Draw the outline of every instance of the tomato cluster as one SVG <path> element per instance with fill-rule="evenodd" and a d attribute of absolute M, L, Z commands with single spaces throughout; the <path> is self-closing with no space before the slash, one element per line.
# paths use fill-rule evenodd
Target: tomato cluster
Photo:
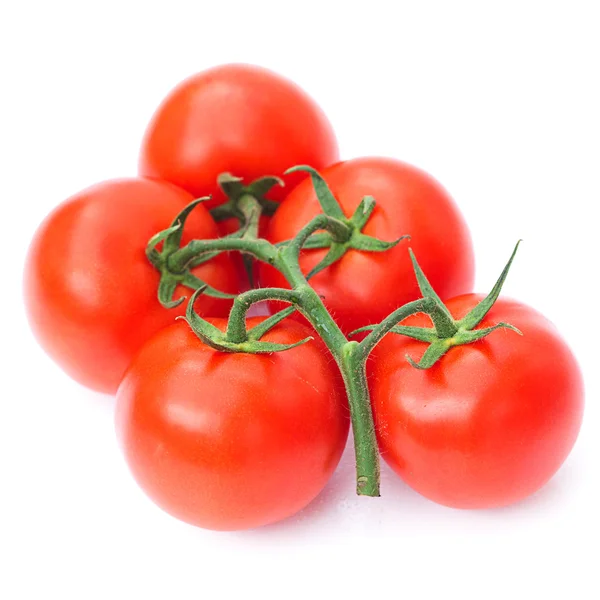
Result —
<path fill-rule="evenodd" d="M 394 159 L 371 157 L 340 161 L 334 130 L 317 104 L 293 83 L 267 70 L 246 65 L 225 65 L 197 74 L 178 85 L 157 109 L 142 142 L 138 177 L 103 182 L 78 193 L 59 205 L 43 222 L 32 241 L 25 266 L 25 302 L 30 324 L 42 347 L 68 375 L 94 390 L 117 395 L 116 428 L 123 454 L 137 482 L 157 504 L 176 517 L 202 527 L 225 530 L 253 528 L 288 517 L 305 507 L 323 489 L 341 458 L 351 423 L 357 454 L 357 491 L 378 496 L 378 451 L 406 483 L 430 499 L 455 508 L 487 508 L 513 503 L 540 489 L 557 470 L 575 443 L 583 413 L 583 385 L 577 362 L 553 325 L 539 313 L 519 302 L 497 298 L 510 263 L 489 297 L 473 295 L 474 261 L 470 233 L 456 203 L 437 181 L 417 168 Z M 272 316 L 246 317 L 247 309 L 264 300 Z"/>

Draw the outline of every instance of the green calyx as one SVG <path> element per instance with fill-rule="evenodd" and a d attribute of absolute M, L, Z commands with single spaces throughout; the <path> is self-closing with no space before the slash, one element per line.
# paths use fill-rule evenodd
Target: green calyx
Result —
<path fill-rule="evenodd" d="M 240 229 L 233 235 L 242 238 L 259 238 L 259 221 L 261 215 L 272 216 L 278 207 L 278 203 L 266 198 L 266 194 L 275 186 L 284 186 L 284 182 L 280 178 L 273 176 L 264 176 L 253 181 L 247 186 L 243 184 L 243 179 L 228 173 L 221 173 L 217 179 L 218 184 L 228 200 L 223 204 L 212 209 L 210 214 L 217 222 L 232 218 L 238 219 Z M 253 260 L 248 254 L 243 254 L 242 259 L 250 285 L 254 286 L 253 265 Z"/>
<path fill-rule="evenodd" d="M 227 330 L 224 332 L 200 316 L 194 309 L 196 301 L 205 288 L 202 287 L 195 291 L 188 304 L 185 317 L 180 317 L 186 320 L 195 334 L 207 345 L 222 352 L 259 354 L 280 352 L 292 349 L 313 339 L 311 336 L 292 344 L 284 344 L 261 341 L 262 337 L 275 326 L 295 311 L 296 307 L 292 306 L 282 310 L 266 319 L 251 329 L 246 328 L 245 319 L 246 311 L 253 302 L 251 292 L 262 292 L 262 290 L 253 290 L 239 296 L 230 316 Z M 287 296 L 288 291 L 291 299 L 294 295 L 287 290 L 281 290 Z"/>
<path fill-rule="evenodd" d="M 403 236 L 391 242 L 384 241 L 362 233 L 363 228 L 371 216 L 376 205 L 375 199 L 371 196 L 364 196 L 351 218 L 346 217 L 339 203 L 320 174 L 312 167 L 301 165 L 287 170 L 285 174 L 301 171 L 310 174 L 317 198 L 324 214 L 331 218 L 336 220 L 346 226 L 339 235 L 335 235 L 330 232 L 320 232 L 312 234 L 303 244 L 303 249 L 319 249 L 328 248 L 329 250 L 325 256 L 305 277 L 309 279 L 324 269 L 330 266 L 339 260 L 351 249 L 366 252 L 384 252 L 396 246 L 401 240 L 409 238 L 409 236 Z"/>
<path fill-rule="evenodd" d="M 433 324 L 432 328 L 396 325 L 387 329 L 385 333 L 380 330 L 383 323 L 377 326 L 367 326 L 356 330 L 351 335 L 364 331 L 371 331 L 370 335 L 362 342 L 368 342 L 369 338 L 378 332 L 378 340 L 388 332 L 399 334 L 430 344 L 419 362 L 415 362 L 410 356 L 406 357 L 412 366 L 421 369 L 429 369 L 445 354 L 453 347 L 475 342 L 485 337 L 498 329 L 509 329 L 521 335 L 520 331 L 510 324 L 502 322 L 492 326 L 481 329 L 475 329 L 488 313 L 498 298 L 519 246 L 520 240 L 516 245 L 509 260 L 488 296 L 483 300 L 463 318 L 459 320 L 454 319 L 427 279 L 410 248 L 409 251 L 420 290 L 427 304 L 423 304 L 423 312 L 429 315 Z"/>
<path fill-rule="evenodd" d="M 243 206 L 245 196 L 251 196 L 260 206 L 260 213 L 269 216 L 273 215 L 279 205 L 275 202 L 266 198 L 266 194 L 276 185 L 284 186 L 284 182 L 280 178 L 273 176 L 264 176 L 253 181 L 248 185 L 243 185 L 243 179 L 228 173 L 223 173 L 218 176 L 217 181 L 219 186 L 227 198 L 227 202 L 210 210 L 212 216 L 217 222 L 232 218 L 237 218 L 242 229 L 247 222 L 247 214 Z"/>
<path fill-rule="evenodd" d="M 185 223 L 192 210 L 198 205 L 210 198 L 204 197 L 194 201 L 184 208 L 176 217 L 169 228 L 157 234 L 150 239 L 146 247 L 146 255 L 149 261 L 160 272 L 160 280 L 158 288 L 158 299 L 165 308 L 173 308 L 181 304 L 186 299 L 183 297 L 173 301 L 173 296 L 178 285 L 182 285 L 188 288 L 195 290 L 202 288 L 205 294 L 218 298 L 230 299 L 236 296 L 228 294 L 215 289 L 207 284 L 192 273 L 191 269 L 213 258 L 215 254 L 209 253 L 196 257 L 181 265 L 174 264 L 172 259 L 178 250 L 179 252 Z M 157 249 L 162 242 L 162 249 Z"/>

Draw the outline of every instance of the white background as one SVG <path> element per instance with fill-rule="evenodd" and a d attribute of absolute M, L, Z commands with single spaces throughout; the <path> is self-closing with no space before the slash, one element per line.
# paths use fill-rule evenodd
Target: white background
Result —
<path fill-rule="evenodd" d="M 0 427 L 0 597 L 4 599 L 271 598 L 494 598 L 599 598 L 598 543 L 600 535 L 598 333 L 598 208 L 600 200 L 600 23 L 597 2 L 412 2 L 271 2 L 142 2 L 124 1 L 83 2 L 19 0 L 0 4 L 0 196 L 2 204 L 2 381 Z M 195 71 L 229 61 L 253 62 L 274 69 L 298 82 L 324 107 L 338 133 L 343 158 L 374 154 L 398 157 L 428 170 L 446 186 L 459 203 L 471 227 L 477 255 L 477 290 L 488 291 L 519 237 L 525 239 L 505 287 L 507 293 L 537 307 L 558 325 L 582 362 L 587 388 L 586 416 L 580 438 L 567 463 L 545 489 L 519 505 L 503 510 L 467 512 L 442 508 L 416 495 L 385 469 L 382 499 L 356 498 L 349 452 L 325 492 L 300 515 L 276 526 L 245 533 L 213 533 L 187 526 L 160 512 L 136 487 L 118 453 L 112 426 L 113 399 L 89 392 L 67 379 L 37 347 L 24 322 L 20 284 L 23 255 L 37 224 L 54 205 L 78 190 L 104 178 L 135 174 L 139 140 L 153 109 L 174 84 Z"/>

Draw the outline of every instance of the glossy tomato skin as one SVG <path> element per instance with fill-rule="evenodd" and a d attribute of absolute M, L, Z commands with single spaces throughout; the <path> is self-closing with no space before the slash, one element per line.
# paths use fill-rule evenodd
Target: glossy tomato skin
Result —
<path fill-rule="evenodd" d="M 337 142 L 330 123 L 315 102 L 297 86 L 288 80 L 266 69 L 244 64 L 228 64 L 201 72 L 185 80 L 173 89 L 156 111 L 147 129 L 142 145 L 139 164 L 139 174 L 173 182 L 198 197 L 210 194 L 214 197 L 209 207 L 222 203 L 225 198 L 215 182 L 219 173 L 230 172 L 248 182 L 265 175 L 283 176 L 285 170 L 297 164 L 308 164 L 320 169 L 338 160 Z M 282 200 L 289 189 L 303 177 L 300 173 L 284 177 L 287 189 L 276 187 L 267 195 L 274 200 Z"/>
<path fill-rule="evenodd" d="M 321 342 L 316 340 L 284 352 L 266 355 L 218 352 L 203 344 L 185 323 L 180 322 L 160 332 L 147 343 L 132 363 L 117 393 L 116 420 L 117 435 L 129 466 L 137 482 L 153 501 L 173 516 L 197 526 L 217 530 L 237 530 L 254 528 L 284 519 L 302 509 L 321 491 L 339 462 L 348 434 L 348 409 L 340 379 Z M 290 344 L 310 335 L 310 330 L 298 322 L 290 321 L 278 325 L 262 339 Z M 225 319 L 208 319 L 223 330 L 226 325 Z M 248 320 L 251 327 L 262 319 L 255 317 Z"/>
<path fill-rule="evenodd" d="M 409 366 L 405 356 L 418 360 L 426 347 L 423 343 L 389 333 L 376 348 L 369 363 L 369 379 L 381 455 L 409 486 L 435 502 L 458 508 L 490 508 L 508 505 L 523 499 L 541 488 L 557 471 L 573 447 L 581 425 L 584 401 L 582 377 L 576 360 L 552 323 L 531 308 L 515 301 L 500 298 L 479 327 L 489 326 L 502 321 L 511 323 L 522 331 L 522 337 L 506 329 L 495 331 L 481 341 L 453 348 L 429 370 L 422 371 Z M 446 304 L 455 318 L 463 316 L 484 297 L 468 294 L 450 300 Z M 406 324 L 431 326 L 424 316 L 407 319 Z"/>
<path fill-rule="evenodd" d="M 413 166 L 388 158 L 359 158 L 332 165 L 321 173 L 347 216 L 351 216 L 364 196 L 372 195 L 378 204 L 362 233 L 391 242 L 403 235 L 411 235 L 410 242 L 402 241 L 394 248 L 381 254 L 351 250 L 341 260 L 312 278 L 311 284 L 321 296 L 341 328 L 347 332 L 364 325 L 376 323 L 400 306 L 420 296 L 407 249 L 409 242 L 433 286 L 443 298 L 471 291 L 474 277 L 474 261 L 470 234 L 461 213 L 448 193 L 430 176 Z M 311 182 L 307 179 L 294 189 L 272 219 L 267 234 L 268 239 L 275 243 L 291 238 L 314 217 L 321 212 Z M 261 268 L 261 283 L 265 286 L 286 286 L 284 278 L 269 265 Z M 306 273 L 323 258 L 325 250 L 303 251 L 301 258 L 302 269 Z"/>
<path fill-rule="evenodd" d="M 84 385 L 101 392 L 114 393 L 132 357 L 146 340 L 158 330 L 173 322 L 176 316 L 183 313 L 184 306 L 167 311 L 157 300 L 159 274 L 145 257 L 145 246 L 152 235 L 168 227 L 179 211 L 193 200 L 190 194 L 170 184 L 143 179 L 120 179 L 103 182 L 77 193 L 57 207 L 38 228 L 29 250 L 24 272 L 24 295 L 29 322 L 41 346 L 71 377 Z M 225 255 L 195 269 L 197 275 L 222 291 L 237 292 L 237 281 L 234 267 Z M 185 228 L 184 243 L 195 237 L 210 238 L 218 235 L 214 221 L 201 205 L 191 213 Z M 226 315 L 231 302 L 202 296 L 198 308 L 202 313 L 219 316 Z M 189 290 L 176 291 L 176 296 L 189 295 Z"/>

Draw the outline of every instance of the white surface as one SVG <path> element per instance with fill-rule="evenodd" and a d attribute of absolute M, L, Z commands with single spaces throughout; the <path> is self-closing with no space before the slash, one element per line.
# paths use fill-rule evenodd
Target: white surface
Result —
<path fill-rule="evenodd" d="M 0 99 L 0 194 L 3 206 L 2 346 L 0 544 L 0 597 L 4 599 L 221 598 L 367 597 L 418 599 L 562 598 L 599 599 L 598 577 L 600 416 L 597 317 L 585 312 L 597 310 L 600 120 L 598 8 L 596 2 L 363 2 L 258 2 L 23 1 L 3 4 L 0 10 L 0 49 L 3 89 Z M 586 416 L 580 439 L 564 467 L 546 488 L 524 503 L 505 510 L 466 513 L 437 506 L 414 494 L 385 469 L 382 500 L 355 498 L 350 454 L 320 498 L 299 516 L 276 526 L 248 533 L 218 534 L 189 527 L 158 511 L 134 485 L 116 447 L 112 425 L 112 399 L 90 393 L 67 379 L 36 346 L 24 322 L 20 293 L 22 255 L 37 224 L 56 203 L 93 182 L 135 172 L 139 139 L 150 115 L 165 93 L 183 77 L 209 66 L 228 61 L 254 62 L 276 70 L 299 82 L 325 108 L 337 130 L 344 158 L 373 154 L 392 155 L 421 166 L 438 178 L 459 202 L 472 229 L 478 261 L 477 288 L 487 292 L 518 238 L 524 239 L 505 292 L 535 306 L 557 323 L 581 360 L 587 386 Z"/>

